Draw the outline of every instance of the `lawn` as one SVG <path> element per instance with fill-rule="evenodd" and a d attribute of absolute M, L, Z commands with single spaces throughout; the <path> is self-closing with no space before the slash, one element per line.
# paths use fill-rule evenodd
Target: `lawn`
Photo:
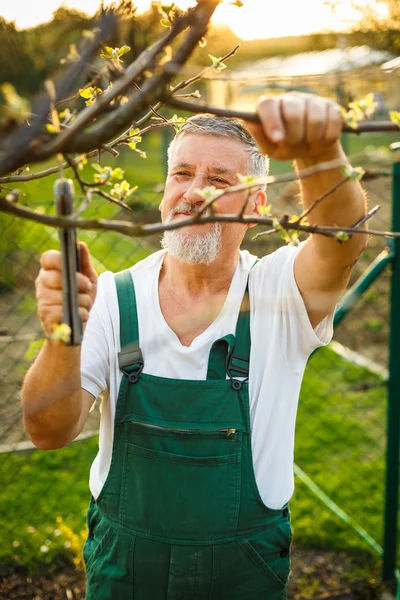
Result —
<path fill-rule="evenodd" d="M 296 462 L 324 491 L 376 539 L 381 542 L 383 483 L 383 435 L 385 419 L 385 390 L 381 387 L 362 392 L 356 391 L 357 384 L 364 382 L 378 382 L 377 377 L 365 370 L 345 361 L 328 348 L 312 355 L 303 384 L 297 430 Z M 0 466 L 0 479 L 3 485 L 0 495 L 0 528 L 3 538 L 0 547 L 0 564 L 5 565 L 14 561 L 34 569 L 39 565 L 57 565 L 64 557 L 79 556 L 80 546 L 85 536 L 85 513 L 89 498 L 87 484 L 89 467 L 96 453 L 97 439 L 92 439 L 74 443 L 62 450 L 44 452 L 38 451 L 4 454 Z M 292 521 L 297 545 L 361 552 L 368 550 L 366 543 L 317 499 L 302 482 L 298 481 L 292 505 Z"/>

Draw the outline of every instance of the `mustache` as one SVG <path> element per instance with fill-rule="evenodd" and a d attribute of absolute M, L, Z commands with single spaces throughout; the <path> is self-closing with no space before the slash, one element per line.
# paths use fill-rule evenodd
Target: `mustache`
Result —
<path fill-rule="evenodd" d="M 168 219 L 171 219 L 175 216 L 180 213 L 187 213 L 191 216 L 194 216 L 200 212 L 202 205 L 198 206 L 187 203 L 181 203 L 173 208 L 168 215 Z M 207 209 L 202 215 L 207 216 L 210 214 L 210 209 Z"/>

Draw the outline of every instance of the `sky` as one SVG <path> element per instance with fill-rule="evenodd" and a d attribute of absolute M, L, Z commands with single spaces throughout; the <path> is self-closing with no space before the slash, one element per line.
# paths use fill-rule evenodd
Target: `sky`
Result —
<path fill-rule="evenodd" d="M 336 13 L 332 14 L 331 9 L 324 0 L 243 0 L 243 7 L 239 8 L 231 4 L 231 0 L 223 0 L 216 10 L 212 21 L 217 24 L 227 24 L 240 37 L 245 40 L 269 38 L 305 34 L 327 30 L 343 30 L 356 22 L 359 15 L 357 11 L 351 8 L 351 0 L 340 0 Z M 78 9 L 89 14 L 94 14 L 100 4 L 99 0 L 38 0 L 34 2 L 30 0 L 0 0 L 0 15 L 8 21 L 15 21 L 18 28 L 23 29 L 50 20 L 53 12 L 62 4 L 67 7 Z M 368 0 L 367 4 L 375 9 L 380 15 L 385 16 L 385 6 L 376 0 Z M 133 0 L 140 13 L 150 6 L 150 0 Z M 184 8 L 193 4 L 193 0 L 177 0 L 176 4 Z M 170 3 L 166 0 L 165 4 Z"/>

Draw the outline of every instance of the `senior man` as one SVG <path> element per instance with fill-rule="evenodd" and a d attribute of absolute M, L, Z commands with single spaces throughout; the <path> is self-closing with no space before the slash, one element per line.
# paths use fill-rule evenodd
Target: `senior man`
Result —
<path fill-rule="evenodd" d="M 195 599 L 234 600 L 285 599 L 290 566 L 291 531 L 287 504 L 293 492 L 293 456 L 295 420 L 301 380 L 309 353 L 331 339 L 333 310 L 348 282 L 351 270 L 365 246 L 366 235 L 355 235 L 345 243 L 313 233 L 300 248 L 284 247 L 260 260 L 239 248 L 249 224 L 223 222 L 183 227 L 164 233 L 161 250 L 120 274 L 103 273 L 98 282 L 86 246 L 81 244 L 82 272 L 78 276 L 80 313 L 86 326 L 82 349 L 47 341 L 24 381 L 22 403 L 26 429 L 38 448 L 55 449 L 70 443 L 82 430 L 93 401 L 103 393 L 99 451 L 90 472 L 91 501 L 88 514 L 89 535 L 84 548 L 88 582 L 87 600 L 182 600 Z M 246 125 L 254 137 L 238 121 L 207 116 L 194 116 L 181 129 L 170 146 L 168 175 L 160 208 L 164 223 L 192 216 L 205 202 L 197 191 L 210 184 L 222 190 L 239 182 L 238 174 L 266 175 L 265 154 L 278 159 L 294 159 L 298 171 L 331 160 L 347 164 L 339 142 L 341 123 L 338 107 L 330 100 L 307 95 L 292 94 L 262 99 L 257 107 L 261 125 Z M 359 184 L 350 180 L 316 206 L 308 220 L 319 225 L 351 226 L 365 215 L 364 197 Z M 62 318 L 62 284 L 59 252 L 44 252 L 36 285 L 39 315 L 46 335 Z M 300 180 L 304 209 L 343 178 L 340 166 Z M 247 197 L 247 191 L 226 194 L 218 200 L 217 213 L 239 213 Z M 266 198 L 264 189 L 257 188 L 248 197 L 245 215 L 257 215 Z"/>

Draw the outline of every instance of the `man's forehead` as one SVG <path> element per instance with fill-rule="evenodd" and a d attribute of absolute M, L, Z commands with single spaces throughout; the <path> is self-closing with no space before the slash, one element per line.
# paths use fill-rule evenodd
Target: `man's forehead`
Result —
<path fill-rule="evenodd" d="M 208 170 L 219 174 L 228 173 L 236 174 L 239 166 L 243 168 L 248 161 L 248 151 L 245 145 L 238 140 L 221 136 L 194 134 L 186 134 L 176 140 L 171 164 L 175 167 L 197 168 L 200 164 Z"/>

